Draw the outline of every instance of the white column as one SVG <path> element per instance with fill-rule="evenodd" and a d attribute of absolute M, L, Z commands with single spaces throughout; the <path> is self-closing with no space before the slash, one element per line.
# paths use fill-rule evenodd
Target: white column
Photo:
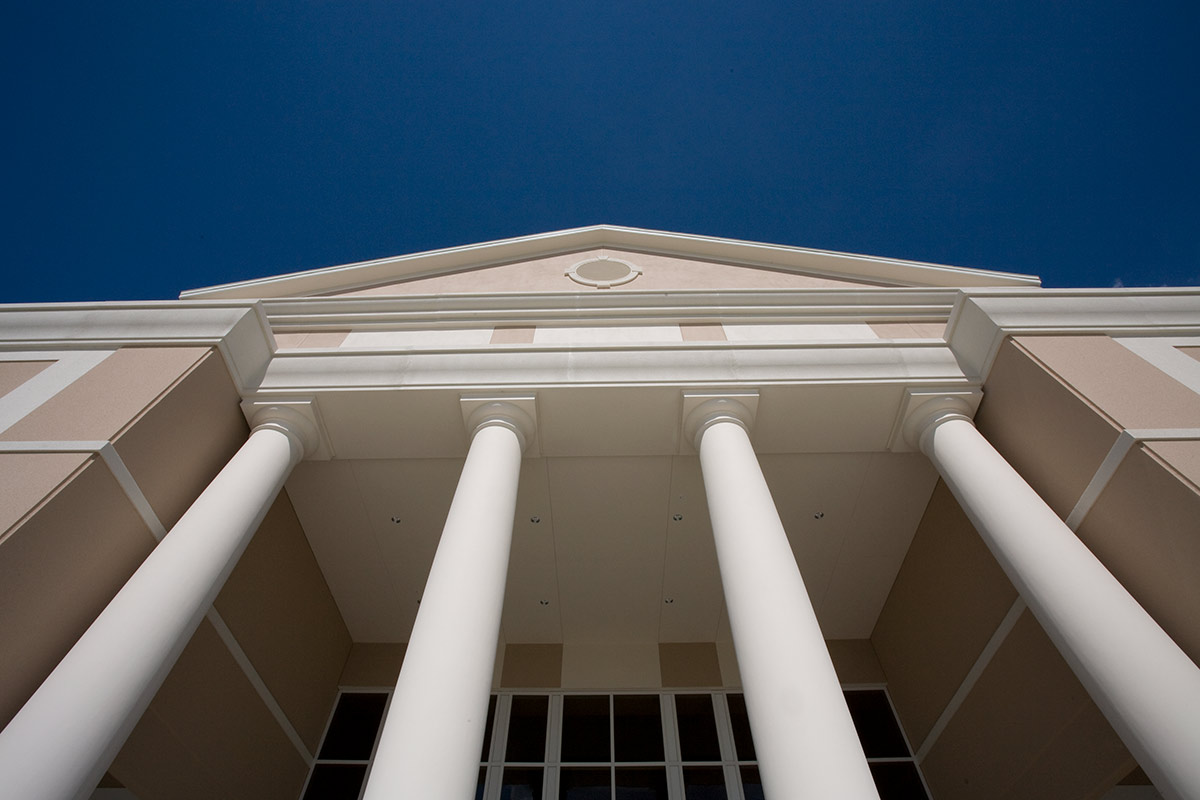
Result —
<path fill-rule="evenodd" d="M 1020 594 L 1084 686 L 1161 793 L 1168 798 L 1200 798 L 1200 670 L 1080 540 L 988 442 L 963 412 L 942 409 L 910 425 L 910 434 L 933 463 Z"/>
<path fill-rule="evenodd" d="M 522 453 L 532 433 L 532 420 L 510 403 L 494 402 L 479 408 L 469 421 L 472 441 L 433 562 L 367 784 L 364 800 L 394 800 L 400 798 L 438 798 L 468 800 L 475 795 L 507 573 Z"/>
<path fill-rule="evenodd" d="M 687 427 L 698 449 L 728 613 L 765 794 L 768 798 L 879 798 L 796 561 L 748 436 L 749 410 L 734 399 L 713 399 L 701 405 L 689 415 Z"/>
<path fill-rule="evenodd" d="M 269 420 L 257 425 L 248 440 L 148 557 L 0 735 L 0 783 L 6 796 L 44 800 L 88 798 L 179 656 L 239 558 L 311 437 L 311 427 L 297 412 L 268 410 Z"/>

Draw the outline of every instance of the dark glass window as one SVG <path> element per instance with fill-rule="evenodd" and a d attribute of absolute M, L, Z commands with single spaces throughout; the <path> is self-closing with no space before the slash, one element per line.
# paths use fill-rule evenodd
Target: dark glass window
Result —
<path fill-rule="evenodd" d="M 486 767 L 481 767 L 478 774 L 477 787 L 475 795 L 475 800 L 483 800 L 484 793 L 485 789 L 486 777 L 487 772 Z"/>
<path fill-rule="evenodd" d="M 387 701 L 387 695 L 380 693 L 344 693 L 340 697 L 318 757 L 324 760 L 369 760 Z"/>
<path fill-rule="evenodd" d="M 682 760 L 687 761 L 721 761 L 720 747 L 713 708 L 712 696 L 708 694 L 676 695 L 675 700 Z"/>
<path fill-rule="evenodd" d="M 564 697 L 562 728 L 561 761 L 566 762 L 606 762 L 610 760 L 609 734 L 609 696 L 579 696 L 569 695 Z"/>
<path fill-rule="evenodd" d="M 743 786 L 743 792 L 746 800 L 765 800 L 758 768 L 757 766 L 743 766 L 739 768 Z"/>
<path fill-rule="evenodd" d="M 317 764 L 314 768 L 304 795 L 304 800 L 357 800 L 367 769 L 367 765 Z"/>
<path fill-rule="evenodd" d="M 505 760 L 511 762 L 539 762 L 544 761 L 548 712 L 548 697 L 543 696 L 512 696 Z"/>
<path fill-rule="evenodd" d="M 746 761 L 756 760 L 754 745 L 744 698 L 742 694 L 729 694 L 727 697 L 731 726 L 735 744 L 737 760 Z"/>
<path fill-rule="evenodd" d="M 560 772 L 560 785 L 559 796 L 560 800 L 610 800 L 611 794 L 610 771 L 606 768 L 595 768 L 563 767 Z"/>
<path fill-rule="evenodd" d="M 871 762 L 869 766 L 879 792 L 881 800 L 927 800 L 928 796 L 922 783 L 915 764 L 909 760 L 902 762 Z"/>
<path fill-rule="evenodd" d="M 615 772 L 615 800 L 667 800 L 667 784 L 665 767 L 616 767 Z"/>
<path fill-rule="evenodd" d="M 868 758 L 880 758 L 907 757 L 909 753 L 903 737 L 885 693 L 881 690 L 856 690 L 844 692 L 845 699 L 865 753 Z"/>
<path fill-rule="evenodd" d="M 619 762 L 662 761 L 664 757 L 660 699 L 657 695 L 618 695 L 613 698 L 615 760 Z"/>
<path fill-rule="evenodd" d="M 490 745 L 494 722 L 495 713 L 497 701 L 497 697 L 493 695 L 489 697 L 489 702 L 482 746 L 482 751 L 480 760 L 485 762 L 489 760 Z"/>
<path fill-rule="evenodd" d="M 683 772 L 685 800 L 728 800 L 725 783 L 724 770 L 720 767 L 698 767 L 684 766 Z"/>
<path fill-rule="evenodd" d="M 543 783 L 543 768 L 515 767 L 504 767 L 502 786 L 500 796 L 501 800 L 541 800 Z"/>

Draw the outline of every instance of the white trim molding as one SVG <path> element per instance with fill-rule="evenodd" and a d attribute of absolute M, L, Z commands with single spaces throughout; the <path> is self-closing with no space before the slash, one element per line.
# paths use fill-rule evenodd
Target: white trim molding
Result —
<path fill-rule="evenodd" d="M 180 298 L 259 298 L 323 294 L 448 273 L 599 248 L 608 248 L 684 258 L 707 260 L 826 277 L 866 281 L 892 286 L 1039 286 L 1041 281 L 1034 276 L 738 240 L 607 225 L 598 225 L 371 260 L 186 291 Z"/>

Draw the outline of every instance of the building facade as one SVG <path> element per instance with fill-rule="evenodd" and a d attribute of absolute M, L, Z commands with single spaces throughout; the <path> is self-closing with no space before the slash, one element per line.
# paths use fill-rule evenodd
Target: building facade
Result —
<path fill-rule="evenodd" d="M 1035 277 L 600 225 L 202 289 L 170 302 L 28 305 L 0 308 L 0 643 L 0 779 L 13 797 L 178 798 L 763 798 L 1200 798 L 1200 290 L 1043 290 Z"/>

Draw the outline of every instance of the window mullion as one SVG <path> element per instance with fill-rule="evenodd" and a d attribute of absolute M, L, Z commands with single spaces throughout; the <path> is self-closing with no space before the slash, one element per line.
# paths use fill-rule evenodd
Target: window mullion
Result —
<path fill-rule="evenodd" d="M 492 737 L 489 747 L 484 796 L 485 800 L 499 800 L 502 788 L 503 766 L 511 707 L 511 694 L 498 694 L 492 730 Z"/>
<path fill-rule="evenodd" d="M 547 800 L 553 800 L 558 797 L 561 756 L 561 745 L 563 702 L 562 692 L 549 695 L 549 726 L 546 739 L 546 744 L 543 797 Z"/>
<path fill-rule="evenodd" d="M 738 765 L 729 712 L 725 692 L 713 692 L 712 699 L 727 793 L 730 800 L 744 800 L 744 796 L 740 770 Z"/>

